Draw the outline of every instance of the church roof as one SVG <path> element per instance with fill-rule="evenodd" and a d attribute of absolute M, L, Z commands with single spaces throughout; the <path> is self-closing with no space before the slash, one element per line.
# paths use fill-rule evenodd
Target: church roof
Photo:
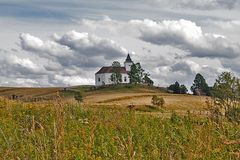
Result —
<path fill-rule="evenodd" d="M 126 59 L 125 62 L 133 62 L 131 59 L 130 55 L 128 54 Z"/>
<path fill-rule="evenodd" d="M 95 74 L 109 73 L 114 73 L 114 69 L 115 69 L 120 73 L 129 73 L 127 72 L 125 67 L 115 67 L 109 66 L 107 67 L 103 67 Z"/>

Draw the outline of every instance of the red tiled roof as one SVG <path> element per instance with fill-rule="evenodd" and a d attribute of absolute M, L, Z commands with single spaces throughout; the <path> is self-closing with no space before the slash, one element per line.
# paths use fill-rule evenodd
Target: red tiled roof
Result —
<path fill-rule="evenodd" d="M 127 72 L 125 67 L 117 67 L 113 68 L 115 67 L 110 66 L 108 67 L 103 67 L 95 74 L 108 73 L 113 73 L 114 72 L 114 68 L 115 69 L 119 72 L 122 73 L 129 73 Z"/>

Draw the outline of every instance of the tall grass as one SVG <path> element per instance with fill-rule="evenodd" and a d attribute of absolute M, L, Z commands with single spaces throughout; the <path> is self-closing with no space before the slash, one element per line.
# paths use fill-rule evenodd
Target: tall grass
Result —
<path fill-rule="evenodd" d="M 79 104 L 75 105 L 65 104 L 59 99 L 56 101 L 43 104 L 37 103 L 24 103 L 11 101 L 4 99 L 0 99 L 0 158 L 5 159 L 80 159 L 163 159 L 236 159 L 239 152 L 240 126 L 236 124 L 225 121 L 218 123 L 211 122 L 206 118 L 197 118 L 190 115 L 183 117 L 174 114 L 169 118 L 165 118 L 154 116 L 135 114 L 135 111 L 128 111 L 113 109 L 96 109 L 83 107 Z"/>

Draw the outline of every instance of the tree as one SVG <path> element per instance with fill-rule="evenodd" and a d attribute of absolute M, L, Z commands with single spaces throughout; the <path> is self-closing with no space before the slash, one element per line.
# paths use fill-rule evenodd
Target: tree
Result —
<path fill-rule="evenodd" d="M 199 74 L 196 74 L 193 85 L 191 87 L 191 91 L 192 91 L 194 95 L 205 95 L 209 96 L 210 94 L 210 90 L 208 84 L 207 85 L 206 81 L 202 75 L 198 73 Z"/>
<path fill-rule="evenodd" d="M 176 81 L 173 85 L 172 83 L 168 88 L 167 86 L 167 89 L 172 91 L 173 93 L 178 94 L 186 94 L 188 90 L 187 89 L 185 85 L 180 85 L 179 82 Z"/>
<path fill-rule="evenodd" d="M 225 115 L 229 120 L 234 120 L 240 122 L 240 79 L 236 77 L 235 77 L 229 72 L 223 72 L 218 78 L 215 83 L 211 91 L 211 95 L 212 101 L 208 102 L 208 106 L 212 117 L 216 120 L 218 120 L 221 116 Z"/>
<path fill-rule="evenodd" d="M 144 74 L 144 71 L 141 67 L 140 63 L 135 63 L 137 64 L 132 64 L 131 67 L 131 71 L 129 73 L 130 83 L 133 84 L 137 84 L 142 83 L 142 79 Z"/>
<path fill-rule="evenodd" d="M 112 64 L 113 70 L 113 72 L 111 76 L 111 80 L 114 84 L 118 84 L 122 82 L 122 76 L 120 72 L 120 68 L 121 66 L 119 62 L 118 61 L 114 61 Z"/>
<path fill-rule="evenodd" d="M 180 93 L 180 86 L 179 82 L 176 81 L 175 83 L 170 85 L 167 89 L 173 91 L 173 93 L 178 94 Z"/>
<path fill-rule="evenodd" d="M 122 77 L 121 73 L 120 73 L 116 71 L 117 72 L 112 73 L 111 77 L 111 81 L 115 84 L 118 84 L 122 82 Z"/>
<path fill-rule="evenodd" d="M 154 82 L 150 79 L 150 75 L 149 73 L 145 73 L 145 70 L 142 68 L 140 63 L 135 63 L 137 64 L 132 64 L 131 67 L 131 69 L 129 73 L 128 74 L 130 79 L 130 83 L 133 84 L 144 84 L 153 85 Z"/>
<path fill-rule="evenodd" d="M 112 67 L 121 67 L 121 66 L 120 62 L 116 61 L 115 60 L 112 64 Z"/>
<path fill-rule="evenodd" d="M 150 77 L 150 74 L 146 73 L 145 73 L 143 79 L 143 83 L 148 85 L 151 86 L 155 83 L 150 79 L 149 75 Z"/>
<path fill-rule="evenodd" d="M 185 85 L 181 85 L 180 88 L 180 94 L 185 94 L 189 91 L 188 90 Z"/>
<path fill-rule="evenodd" d="M 240 80 L 236 77 L 235 77 L 229 72 L 223 72 L 218 78 L 215 83 L 212 90 L 212 96 L 224 110 L 228 110 L 229 108 L 233 108 L 240 107 Z"/>

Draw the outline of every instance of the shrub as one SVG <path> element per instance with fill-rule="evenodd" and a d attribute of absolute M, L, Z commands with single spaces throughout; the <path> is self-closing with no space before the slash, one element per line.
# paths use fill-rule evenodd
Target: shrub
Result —
<path fill-rule="evenodd" d="M 170 118 L 171 122 L 175 124 L 180 124 L 181 120 L 181 117 L 176 114 L 176 112 L 172 112 L 172 114 Z"/>
<path fill-rule="evenodd" d="M 79 101 L 77 102 L 82 102 L 83 101 L 83 97 L 81 93 L 79 92 L 75 92 L 74 95 L 75 100 Z"/>
<path fill-rule="evenodd" d="M 226 116 L 229 121 L 240 123 L 240 108 L 232 108 L 227 111 L 225 116 Z"/>
<path fill-rule="evenodd" d="M 209 110 L 209 118 L 214 121 L 216 122 L 220 122 L 218 121 L 223 117 L 224 113 L 222 113 L 222 109 L 216 104 L 214 100 L 211 99 L 207 99 L 206 101 L 207 107 L 208 112 Z"/>
<path fill-rule="evenodd" d="M 159 107 L 163 107 L 165 103 L 164 99 L 161 97 L 159 97 L 155 95 L 152 97 L 152 104 L 158 106 Z"/>

